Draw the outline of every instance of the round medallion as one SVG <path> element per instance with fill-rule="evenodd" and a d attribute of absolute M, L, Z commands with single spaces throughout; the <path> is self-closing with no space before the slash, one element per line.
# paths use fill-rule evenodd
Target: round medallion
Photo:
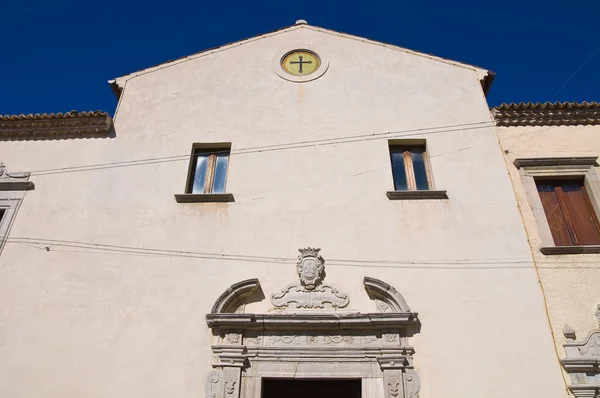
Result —
<path fill-rule="evenodd" d="M 293 76 L 305 76 L 314 73 L 320 66 L 321 60 L 317 54 L 308 50 L 295 50 L 288 53 L 281 59 L 281 66 L 284 71 Z"/>

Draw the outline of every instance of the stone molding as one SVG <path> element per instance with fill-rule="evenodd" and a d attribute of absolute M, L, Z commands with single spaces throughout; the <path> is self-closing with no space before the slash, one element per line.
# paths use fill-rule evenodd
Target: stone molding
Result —
<path fill-rule="evenodd" d="M 387 304 L 392 310 L 392 312 L 403 313 L 409 313 L 410 309 L 402 295 L 394 288 L 388 284 L 378 279 L 367 277 L 365 277 L 363 281 L 365 289 L 371 298 L 380 300 Z"/>
<path fill-rule="evenodd" d="M 447 191 L 443 190 L 415 190 L 413 191 L 407 190 L 403 191 L 387 191 L 386 194 L 389 200 L 423 200 L 432 199 L 430 200 L 439 199 L 448 199 Z"/>
<path fill-rule="evenodd" d="M 213 369 L 206 378 L 206 398 L 233 398 L 261 396 L 262 378 L 269 377 L 304 378 L 363 378 L 362 396 L 376 396 L 382 392 L 378 385 L 383 385 L 383 398 L 419 398 L 420 380 L 413 363 L 414 348 L 409 344 L 409 340 L 419 329 L 418 315 L 410 311 L 406 302 L 397 290 L 381 280 L 364 277 L 365 292 L 376 302 L 375 307 L 379 309 L 378 301 L 384 303 L 391 312 L 363 313 L 338 312 L 334 310 L 317 308 L 261 314 L 235 313 L 236 308 L 244 298 L 260 289 L 260 282 L 256 279 L 250 279 L 233 285 L 218 298 L 211 313 L 206 315 L 207 324 L 212 331 L 215 340 L 212 346 L 213 358 Z"/>
<path fill-rule="evenodd" d="M 8 173 L 3 163 L 0 163 L 0 191 L 24 191 L 34 189 L 34 182 L 28 181 L 31 174 L 27 172 L 15 173 Z"/>
<path fill-rule="evenodd" d="M 320 330 L 337 330 L 341 328 L 348 330 L 358 329 L 401 328 L 417 327 L 418 313 L 368 313 L 364 314 L 356 313 L 331 313 L 325 314 L 300 312 L 300 313 L 265 314 L 212 313 L 206 315 L 207 325 L 212 328 L 258 330 L 268 329 L 277 330 L 289 328 L 305 330 L 310 330 L 316 328 Z"/>
<path fill-rule="evenodd" d="M 230 286 L 225 292 L 221 294 L 214 304 L 211 310 L 211 315 L 235 312 L 238 307 L 243 303 L 243 299 L 261 287 L 260 286 L 258 279 L 254 278 L 239 282 Z"/>
<path fill-rule="evenodd" d="M 592 166 L 596 165 L 598 157 L 549 157 L 547 158 L 519 158 L 514 161 L 514 165 L 518 170 L 522 167 L 533 167 L 556 166 Z"/>
<path fill-rule="evenodd" d="M 587 254 L 600 253 L 600 245 L 577 246 L 576 245 L 572 246 L 555 246 L 541 247 L 540 250 L 542 254 L 547 255 L 552 255 L 575 254 Z"/>
<path fill-rule="evenodd" d="M 584 397 L 595 398 L 600 395 L 600 329 L 592 330 L 583 341 L 577 342 L 575 331 L 568 325 L 564 326 L 563 333 L 567 340 L 564 345 L 566 356 L 561 361 L 562 366 L 569 375 L 572 383 L 568 386 L 573 395 L 579 398 Z M 595 315 L 600 325 L 600 305 L 598 305 Z"/>
<path fill-rule="evenodd" d="M 174 194 L 176 202 L 181 203 L 196 203 L 219 202 L 235 202 L 234 195 L 231 193 L 221 193 L 193 194 L 187 193 L 185 194 Z"/>

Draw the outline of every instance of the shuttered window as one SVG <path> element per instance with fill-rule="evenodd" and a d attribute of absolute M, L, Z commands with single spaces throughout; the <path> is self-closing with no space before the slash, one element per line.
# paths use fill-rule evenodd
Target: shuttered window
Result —
<path fill-rule="evenodd" d="M 429 170 L 429 163 L 425 146 L 419 145 L 401 146 L 403 145 L 390 145 L 390 153 L 394 183 L 394 187 L 396 191 L 413 190 L 427 190 L 431 189 L 431 182 Z"/>
<path fill-rule="evenodd" d="M 537 189 L 542 203 L 555 245 L 560 246 L 600 245 L 600 224 L 585 187 L 583 178 L 578 180 L 536 180 Z"/>

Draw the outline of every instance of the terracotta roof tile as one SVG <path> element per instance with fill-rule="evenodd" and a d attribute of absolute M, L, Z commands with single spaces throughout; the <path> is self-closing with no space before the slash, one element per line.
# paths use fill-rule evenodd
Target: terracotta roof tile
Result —
<path fill-rule="evenodd" d="M 82 112 L 72 111 L 65 113 L 5 115 L 0 115 L 0 140 L 31 139 L 80 138 L 106 136 L 110 133 L 112 125 L 112 120 L 107 112 L 99 111 Z"/>
<path fill-rule="evenodd" d="M 499 126 L 533 126 L 556 125 L 600 125 L 600 103 L 594 102 L 579 102 L 530 103 L 512 103 L 508 104 L 504 103 L 492 108 L 492 112 Z"/>

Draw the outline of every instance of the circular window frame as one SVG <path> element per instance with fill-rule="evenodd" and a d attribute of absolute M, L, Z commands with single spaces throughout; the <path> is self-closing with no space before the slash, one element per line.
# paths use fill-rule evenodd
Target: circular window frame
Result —
<path fill-rule="evenodd" d="M 280 49 L 273 58 L 272 63 L 273 71 L 281 78 L 290 82 L 301 83 L 312 81 L 317 79 L 324 75 L 329 67 L 329 59 L 325 56 L 317 49 L 311 46 L 301 45 L 292 48 L 288 47 L 284 49 Z M 320 63 L 319 67 L 315 71 L 308 75 L 293 75 L 287 72 L 283 67 L 282 62 L 285 57 L 294 52 L 298 52 L 300 51 L 309 52 L 319 59 Z"/>

